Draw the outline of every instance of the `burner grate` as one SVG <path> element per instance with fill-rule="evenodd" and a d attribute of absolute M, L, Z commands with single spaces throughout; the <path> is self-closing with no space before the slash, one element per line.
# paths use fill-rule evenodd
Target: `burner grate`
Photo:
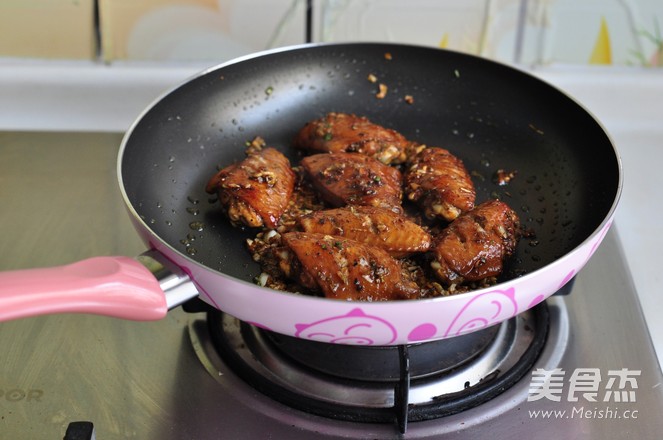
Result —
<path fill-rule="evenodd" d="M 285 405 L 309 413 L 324 417 L 354 422 L 377 423 L 394 423 L 402 433 L 406 431 L 408 423 L 445 417 L 479 405 L 495 397 L 520 380 L 532 367 L 544 346 L 548 330 L 549 319 L 547 305 L 542 304 L 499 325 L 476 333 L 446 340 L 394 347 L 372 347 L 337 345 L 299 339 L 273 333 L 242 322 L 229 315 L 216 311 L 208 313 L 208 325 L 212 342 L 220 356 L 237 375 L 260 392 Z M 438 370 L 430 370 L 436 350 L 443 357 L 463 346 L 462 338 L 470 337 L 464 359 L 446 363 Z M 377 367 L 365 367 L 371 355 L 375 355 Z M 425 358 L 425 369 L 415 364 Z M 347 365 L 362 366 L 344 371 Z M 375 377 L 367 377 L 368 372 L 376 372 Z"/>
<path fill-rule="evenodd" d="M 297 338 L 263 330 L 262 332 L 270 343 L 274 345 L 274 349 L 285 355 L 293 361 L 318 372 L 341 378 L 374 382 L 393 382 L 401 377 L 401 364 L 398 346 L 375 346 L 332 344 Z M 486 350 L 494 341 L 499 331 L 499 327 L 495 326 L 450 339 L 408 345 L 408 356 L 410 360 L 410 374 L 413 379 L 419 379 L 450 371 L 468 362 Z"/>

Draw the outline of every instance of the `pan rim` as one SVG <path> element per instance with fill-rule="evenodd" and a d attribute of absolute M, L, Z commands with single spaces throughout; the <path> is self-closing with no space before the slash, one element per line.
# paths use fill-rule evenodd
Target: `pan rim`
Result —
<path fill-rule="evenodd" d="M 232 276 L 197 261 L 185 253 L 175 248 L 152 229 L 146 220 L 141 217 L 130 200 L 126 190 L 122 172 L 122 164 L 124 155 L 133 132 L 149 112 L 169 95 L 189 83 L 212 72 L 246 61 L 284 52 L 292 52 L 322 48 L 333 48 L 346 49 L 351 47 L 370 46 L 381 48 L 409 48 L 452 53 L 462 57 L 470 58 L 497 65 L 525 76 L 557 92 L 574 103 L 594 121 L 605 135 L 611 147 L 614 155 L 617 174 L 617 184 L 613 201 L 605 216 L 598 226 L 579 243 L 560 257 L 545 265 L 521 276 L 486 287 L 459 294 L 414 300 L 396 300 L 369 302 L 353 302 L 368 307 L 384 307 L 393 304 L 432 304 L 440 302 L 456 301 L 460 297 L 467 298 L 499 290 L 505 285 L 516 281 L 523 282 L 539 276 L 541 272 L 553 270 L 573 257 L 598 235 L 612 224 L 623 192 L 624 176 L 622 159 L 611 135 L 602 122 L 583 104 L 564 90 L 522 68 L 499 61 L 453 50 L 403 43 L 354 41 L 341 43 L 310 43 L 287 46 L 260 51 L 235 58 L 231 60 L 211 66 L 187 78 L 160 94 L 136 117 L 123 136 L 118 152 L 116 172 L 122 198 L 133 222 L 150 235 L 150 244 L 153 248 L 152 240 L 158 241 L 159 245 L 174 253 L 188 264 L 211 274 L 254 289 L 258 289 L 264 294 L 277 294 L 317 303 L 338 303 L 337 299 L 305 295 L 263 287 L 249 281 Z"/>

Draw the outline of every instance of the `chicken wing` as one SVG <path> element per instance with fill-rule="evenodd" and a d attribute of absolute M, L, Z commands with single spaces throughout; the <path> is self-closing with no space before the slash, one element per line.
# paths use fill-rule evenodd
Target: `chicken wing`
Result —
<path fill-rule="evenodd" d="M 439 280 L 447 286 L 482 280 L 488 277 L 497 276 L 503 271 L 503 261 L 514 253 L 519 236 L 519 220 L 517 214 L 504 203 L 498 200 L 491 200 L 478 206 L 473 210 L 463 214 L 456 219 L 436 237 L 432 253 L 434 257 L 431 266 Z"/>
<path fill-rule="evenodd" d="M 274 148 L 267 148 L 251 151 L 246 159 L 239 163 L 231 165 L 221 170 L 209 180 L 205 190 L 210 193 L 218 193 L 219 199 L 226 211 L 228 216 L 233 223 L 242 223 L 252 227 L 262 227 L 275 228 L 281 216 L 287 207 L 294 188 L 296 176 L 290 167 L 289 161 L 284 155 Z"/>
<path fill-rule="evenodd" d="M 347 204 L 354 205 L 383 207 L 398 212 L 402 211 L 401 205 L 402 191 L 401 187 L 402 181 L 401 173 L 395 168 L 383 164 L 377 160 L 361 154 L 340 152 L 342 153 L 322 153 L 303 158 L 301 162 L 303 168 L 314 187 L 324 201 L 335 207 L 343 206 Z"/>
<path fill-rule="evenodd" d="M 351 239 L 369 245 L 379 247 L 386 251 L 392 256 L 397 258 L 406 256 L 414 253 L 427 251 L 431 245 L 432 240 L 430 235 L 416 223 L 388 209 L 366 206 L 350 206 L 341 208 L 319 211 L 315 211 L 298 219 L 298 224 L 303 231 L 311 233 L 318 233 Z"/>
<path fill-rule="evenodd" d="M 470 176 L 461 160 L 445 149 L 436 147 L 428 147 L 423 149 L 413 158 L 412 163 L 404 174 L 405 188 L 405 193 L 408 199 L 419 204 L 428 218 L 442 218 L 448 221 L 452 221 L 462 213 L 471 210 L 474 206 L 476 192 Z"/>
<path fill-rule="evenodd" d="M 319 153 L 324 152 L 354 152 L 364 154 L 375 158 L 385 164 L 396 164 L 404 162 L 406 157 L 406 148 L 410 143 L 404 136 L 392 129 L 386 128 L 371 122 L 365 117 L 349 114 L 332 112 L 317 120 L 309 122 L 301 129 L 295 140 L 295 146 L 301 149 Z"/>
<path fill-rule="evenodd" d="M 365 245 L 352 240 L 320 234 L 300 232 L 290 232 L 283 235 L 283 242 L 292 253 L 288 259 L 282 261 L 281 267 L 286 275 L 296 279 L 305 287 L 315 291 L 320 291 L 328 298 L 347 300 L 376 301 L 418 298 L 421 294 L 421 290 L 409 277 L 399 261 L 394 259 L 381 249 Z"/>

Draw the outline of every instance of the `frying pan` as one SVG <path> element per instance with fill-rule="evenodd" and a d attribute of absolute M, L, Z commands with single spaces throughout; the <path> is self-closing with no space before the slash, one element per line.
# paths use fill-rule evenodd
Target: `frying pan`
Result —
<path fill-rule="evenodd" d="M 169 309 L 198 294 L 206 302 L 242 320 L 288 335 L 333 343 L 391 345 L 447 338 L 468 333 L 503 321 L 543 301 L 570 280 L 590 258 L 611 225 L 622 187 L 621 163 L 613 144 L 599 123 L 577 102 L 552 86 L 514 68 L 474 56 L 439 49 L 398 44 L 350 43 L 297 46 L 250 55 L 208 70 L 163 95 L 140 116 L 123 138 L 118 161 L 118 178 L 131 219 L 150 250 L 139 257 L 100 257 L 57 268 L 34 269 L 0 274 L 0 319 L 6 320 L 39 314 L 69 312 L 97 313 L 137 320 L 160 319 Z M 243 159 L 246 141 L 258 136 L 285 153 L 295 165 L 301 156 L 290 146 L 295 134 L 306 122 L 333 111 L 364 115 L 374 122 L 397 130 L 413 141 L 447 148 L 463 160 L 477 187 L 477 203 L 498 196 L 518 212 L 525 229 L 532 233 L 521 241 L 496 285 L 471 292 L 424 300 L 377 302 L 348 302 L 276 291 L 256 285 L 254 281 L 260 270 L 245 247 L 245 239 L 255 236 L 255 229 L 232 227 L 203 188 L 218 168 Z M 507 185 L 500 186 L 492 178 L 499 169 L 517 173 Z M 387 86 L 386 97 L 377 97 L 379 83 Z M 373 74 L 378 82 L 367 80 Z"/>

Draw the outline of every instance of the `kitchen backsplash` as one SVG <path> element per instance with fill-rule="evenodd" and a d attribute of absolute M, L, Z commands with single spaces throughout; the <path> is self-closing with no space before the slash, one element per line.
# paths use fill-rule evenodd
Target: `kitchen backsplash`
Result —
<path fill-rule="evenodd" d="M 396 41 L 453 49 L 504 61 L 528 65 L 571 64 L 589 64 L 663 66 L 663 0 L 312 0 L 312 41 Z M 1 0 L 0 5 L 0 57 L 74 59 L 98 59 L 111 63 L 117 60 L 210 61 L 219 62 L 259 50 L 305 42 L 307 0 Z"/>
<path fill-rule="evenodd" d="M 92 58 L 96 55 L 95 18 L 94 4 L 92 0 L 67 1 L 63 0 L 0 0 L 0 57 L 23 57 L 81 59 Z"/>

